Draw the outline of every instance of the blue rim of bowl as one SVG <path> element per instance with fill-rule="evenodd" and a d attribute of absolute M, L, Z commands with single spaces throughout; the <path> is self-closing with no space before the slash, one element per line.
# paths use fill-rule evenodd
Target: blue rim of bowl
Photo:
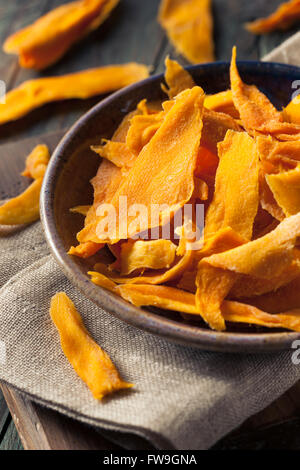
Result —
<path fill-rule="evenodd" d="M 229 332 L 218 332 L 208 329 L 181 323 L 143 309 L 134 306 L 103 288 L 95 285 L 91 282 L 87 275 L 84 275 L 73 259 L 66 253 L 65 248 L 56 228 L 54 209 L 54 192 L 59 170 L 66 161 L 59 158 L 64 149 L 77 133 L 79 128 L 101 108 L 112 102 L 119 97 L 138 88 L 144 84 L 163 80 L 163 74 L 158 74 L 150 77 L 120 90 L 103 99 L 77 120 L 61 140 L 53 153 L 45 175 L 41 193 L 40 204 L 41 220 L 48 245 L 54 257 L 70 281 L 88 298 L 99 306 L 123 321 L 135 327 L 179 344 L 196 347 L 206 351 L 258 353 L 290 349 L 293 341 L 300 338 L 300 333 L 292 332 L 249 333 Z M 270 62 L 242 61 L 238 63 L 240 70 L 256 67 L 255 68 L 262 72 L 270 71 L 285 75 L 287 71 L 294 76 L 300 78 L 300 67 Z M 215 63 L 189 66 L 185 69 L 191 72 L 200 69 L 207 70 L 215 68 L 229 68 L 229 62 L 213 62 Z"/>

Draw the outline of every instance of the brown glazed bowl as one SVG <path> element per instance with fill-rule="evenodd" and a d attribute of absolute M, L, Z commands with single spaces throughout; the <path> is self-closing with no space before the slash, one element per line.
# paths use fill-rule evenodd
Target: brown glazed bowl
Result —
<path fill-rule="evenodd" d="M 163 76 L 154 76 L 117 92 L 100 102 L 81 118 L 67 133 L 57 147 L 51 159 L 44 181 L 41 197 L 41 217 L 46 237 L 52 253 L 71 282 L 79 288 L 84 295 L 111 314 L 128 323 L 147 332 L 158 335 L 168 340 L 206 350 L 229 352 L 263 352 L 288 349 L 294 340 L 300 338 L 300 333 L 272 330 L 242 325 L 228 325 L 227 332 L 216 332 L 208 329 L 202 321 L 194 322 L 183 320 L 178 313 L 158 310 L 137 308 L 110 292 L 93 284 L 87 276 L 87 271 L 93 268 L 96 259 L 83 260 L 68 256 L 67 251 L 71 245 L 76 244 L 76 234 L 83 225 L 83 217 L 68 210 L 77 205 L 91 204 L 92 198 L 92 189 L 89 181 L 95 174 L 99 165 L 99 157 L 89 149 L 91 144 L 99 143 L 101 138 L 110 138 L 125 114 L 133 110 L 141 99 L 146 98 L 150 101 L 166 99 L 160 88 Z M 296 67 L 260 62 L 241 62 L 238 67 L 246 83 L 255 84 L 270 97 L 272 101 L 279 109 L 290 101 L 292 92 L 292 82 L 300 77 L 300 69 Z M 188 68 L 197 83 L 208 93 L 214 93 L 229 88 L 229 63 L 215 63 L 206 65 L 199 65 Z"/>

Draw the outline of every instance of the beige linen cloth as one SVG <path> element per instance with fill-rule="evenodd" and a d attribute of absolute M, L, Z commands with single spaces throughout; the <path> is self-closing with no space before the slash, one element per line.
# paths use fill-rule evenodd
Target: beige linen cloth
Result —
<path fill-rule="evenodd" d="M 127 325 L 93 304 L 77 291 L 66 278 L 50 254 L 39 222 L 0 240 L 0 352 L 0 379 L 30 396 L 33 400 L 106 431 L 120 431 L 114 437 L 127 433 L 144 437 L 156 447 L 164 449 L 205 449 L 210 447 L 223 436 L 238 426 L 251 415 L 261 410 L 277 398 L 300 378 L 300 366 L 293 365 L 291 359 L 292 351 L 263 355 L 226 354 L 204 352 L 196 349 L 175 345 Z M 49 304 L 52 295 L 61 290 L 67 292 L 83 316 L 86 325 L 94 338 L 110 355 L 125 379 L 136 384 L 133 390 L 119 393 L 112 398 L 102 402 L 95 401 L 84 383 L 79 379 L 61 351 L 58 334 L 49 317 Z M 300 34 L 268 56 L 269 60 L 300 64 L 300 59 L 297 46 L 300 41 Z M 135 446 L 134 441 L 127 443 L 128 447 Z M 3 352 L 6 347 L 6 358 Z"/>

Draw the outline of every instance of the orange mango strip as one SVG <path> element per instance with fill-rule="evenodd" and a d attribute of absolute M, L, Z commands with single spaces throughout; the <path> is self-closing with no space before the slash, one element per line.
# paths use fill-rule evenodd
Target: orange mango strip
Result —
<path fill-rule="evenodd" d="M 51 318 L 59 333 L 62 349 L 66 357 L 78 375 L 86 384 L 91 391 L 94 398 L 100 400 L 105 396 L 119 390 L 131 388 L 133 385 L 122 380 L 115 366 L 108 355 L 92 338 L 86 329 L 80 316 L 73 303 L 63 291 L 55 295 L 51 300 L 50 312 Z"/>
<path fill-rule="evenodd" d="M 175 259 L 176 251 L 176 245 L 169 240 L 161 239 L 157 240 L 152 240 L 146 241 L 142 240 L 132 241 L 128 241 L 122 244 L 120 257 L 121 265 L 121 275 L 127 275 L 138 269 L 158 269 L 170 268 Z"/>
<path fill-rule="evenodd" d="M 167 205 L 168 209 L 159 211 L 159 224 L 163 224 L 174 213 L 190 200 L 194 190 L 194 172 L 201 135 L 203 104 L 204 96 L 203 91 L 199 86 L 183 92 L 176 97 L 175 103 L 166 115 L 163 123 L 150 141 L 139 154 L 133 167 L 127 175 L 125 180 L 112 199 L 111 204 L 115 207 L 117 216 L 116 225 L 111 233 L 102 227 L 103 217 L 98 216 L 95 221 L 87 226 L 77 235 L 80 242 L 90 241 L 99 242 L 116 243 L 121 239 L 131 238 L 137 233 L 157 225 L 152 219 L 140 222 L 137 216 L 119 217 L 119 196 L 127 196 L 127 207 L 137 204 L 142 204 L 151 210 L 152 204 Z M 150 181 L 150 184 L 145 187 L 144 181 Z M 148 215 L 152 212 L 148 210 Z M 105 223 L 107 218 L 103 218 Z"/>
<path fill-rule="evenodd" d="M 300 125 L 300 105 L 299 96 L 297 96 L 284 108 L 283 113 L 283 115 L 286 121 L 291 123 Z"/>
<path fill-rule="evenodd" d="M 215 254 L 202 261 L 217 268 L 251 276 L 262 279 L 272 279 L 276 276 L 280 275 L 293 262 L 297 237 L 300 235 L 300 213 L 285 219 L 271 232 L 260 238 L 249 242 L 243 245 L 220 254 Z"/>
<path fill-rule="evenodd" d="M 280 207 L 283 211 L 286 217 L 296 214 L 300 211 L 300 167 L 299 165 L 294 169 L 286 172 L 282 172 L 277 174 L 266 175 L 266 180 L 273 194 L 276 201 Z"/>
<path fill-rule="evenodd" d="M 132 167 L 134 163 L 136 156 L 128 147 L 125 142 L 116 142 L 103 139 L 104 145 L 96 146 L 91 146 L 91 149 L 100 156 L 110 161 L 118 167 L 121 168 L 127 169 Z"/>
<path fill-rule="evenodd" d="M 276 11 L 269 16 L 265 18 L 261 18 L 254 21 L 246 24 L 246 29 L 254 34 L 264 34 L 269 33 L 276 30 L 285 30 L 300 19 L 300 0 L 291 0 L 284 3 L 279 6 Z"/>
<path fill-rule="evenodd" d="M 70 212 L 76 213 L 81 215 L 86 216 L 91 207 L 90 205 L 81 205 L 70 209 Z"/>
<path fill-rule="evenodd" d="M 210 110 L 227 114 L 236 119 L 239 119 L 239 114 L 235 107 L 233 102 L 232 93 L 231 89 L 211 95 L 206 95 L 204 103 L 205 108 Z"/>
<path fill-rule="evenodd" d="M 161 85 L 163 90 L 169 96 L 169 100 L 173 98 L 178 94 L 186 89 L 194 88 L 195 84 L 193 79 L 189 73 L 176 61 L 172 60 L 167 56 L 165 60 L 165 66 L 166 68 L 164 77 L 167 87 L 163 84 Z"/>
<path fill-rule="evenodd" d="M 148 68 L 144 65 L 133 63 L 119 65 L 114 65 L 90 69 L 75 73 L 61 76 L 35 79 L 25 82 L 18 87 L 7 93 L 5 98 L 6 102 L 0 105 L 0 124 L 16 120 L 24 116 L 34 109 L 50 102 L 68 99 L 85 99 L 97 95 L 110 92 L 126 86 L 143 79 L 148 76 Z"/>
<path fill-rule="evenodd" d="M 22 193 L 4 203 L 0 208 L 0 224 L 5 225 L 20 225 L 34 222 L 39 219 L 40 215 L 39 210 L 39 199 L 44 176 L 50 157 L 49 151 L 47 145 L 37 145 L 29 155 L 26 160 L 25 168 L 21 175 L 34 179 L 34 182 Z"/>
<path fill-rule="evenodd" d="M 17 225 L 31 223 L 39 220 L 40 215 L 39 210 L 39 204 L 40 192 L 43 180 L 43 178 L 38 178 L 22 193 L 18 196 L 11 199 L 4 203 L 0 208 L 0 225 Z"/>
<path fill-rule="evenodd" d="M 121 169 L 108 160 L 104 160 L 100 165 L 96 176 L 91 180 L 94 190 L 94 201 L 93 206 L 90 207 L 86 215 L 85 222 L 85 226 L 95 219 L 97 206 L 104 202 L 110 202 L 111 199 L 124 178 Z M 75 247 L 71 247 L 68 254 L 80 257 L 81 258 L 87 258 L 93 255 L 103 248 L 103 244 L 96 243 L 89 241 L 81 243 Z M 132 116 L 136 114 L 137 110 L 126 115 L 115 132 L 110 142 L 124 143 L 128 130 Z"/>
<path fill-rule="evenodd" d="M 228 130 L 233 130 L 238 132 L 242 130 L 236 121 L 229 115 L 204 108 L 203 119 L 203 126 L 201 140 L 201 146 L 204 147 L 217 155 L 218 153 L 217 147 L 218 143 L 223 141 L 225 137 Z"/>
<path fill-rule="evenodd" d="M 122 277 L 115 274 L 110 271 L 105 264 L 101 263 L 97 263 L 94 268 L 96 271 L 87 273 L 91 276 L 91 281 L 96 284 L 98 284 L 98 272 L 101 276 L 100 283 L 103 275 L 115 283 L 120 284 L 154 284 L 152 285 L 160 284 L 171 281 L 178 278 L 190 267 L 193 260 L 194 255 L 194 251 L 188 250 L 171 268 L 160 272 L 150 271 L 139 276 L 127 277 Z"/>
<path fill-rule="evenodd" d="M 4 43 L 3 50 L 8 53 L 18 54 L 21 67 L 37 69 L 38 70 L 43 69 L 53 64 L 63 56 L 74 43 L 81 39 L 84 35 L 98 27 L 109 15 L 114 8 L 118 4 L 119 0 L 77 0 L 66 4 L 56 8 L 40 18 L 34 23 L 8 37 Z"/>
<path fill-rule="evenodd" d="M 256 139 L 257 148 L 259 153 L 260 160 L 261 160 L 270 164 L 275 168 L 270 167 L 271 171 L 269 173 L 281 171 L 290 169 L 294 169 L 300 162 L 300 142 L 298 141 L 282 142 L 278 141 L 270 136 L 257 136 Z"/>
<path fill-rule="evenodd" d="M 282 122 L 283 120 L 282 114 L 278 111 L 276 109 L 264 94 L 260 92 L 256 86 L 252 85 L 245 85 L 242 81 L 237 68 L 236 59 L 236 47 L 234 47 L 232 53 L 232 58 L 230 70 L 230 75 L 232 95 L 233 101 L 236 108 L 239 112 L 240 116 L 245 128 L 249 131 L 255 130 L 263 132 L 268 124 L 272 122 Z"/>
<path fill-rule="evenodd" d="M 253 85 L 247 85 L 243 83 L 239 74 L 236 63 L 236 49 L 234 46 L 233 50 L 230 71 L 231 87 L 234 104 L 240 115 L 243 125 L 248 132 L 254 134 L 258 132 L 265 134 L 270 134 L 280 140 L 300 140 L 300 125 L 284 122 L 284 115 L 276 109 L 266 96 Z"/>
<path fill-rule="evenodd" d="M 146 115 L 137 115 L 132 118 L 131 122 L 126 138 L 126 145 L 129 150 L 133 156 L 133 162 L 135 161 L 135 157 L 139 154 L 145 145 L 147 145 L 162 124 L 164 120 L 166 112 L 162 112 L 154 113 Z"/>
<path fill-rule="evenodd" d="M 180 2 L 172 0 L 162 0 L 159 13 L 159 21 L 161 25 L 165 30 L 171 42 L 175 47 L 177 51 L 187 58 L 191 63 L 197 63 L 210 62 L 214 60 L 213 23 L 211 8 L 211 0 L 184 0 Z"/>
<path fill-rule="evenodd" d="M 26 160 L 25 169 L 22 173 L 22 175 L 33 179 L 43 178 L 46 171 L 47 166 L 49 162 L 50 158 L 49 150 L 47 146 L 43 144 L 36 146 L 33 150 L 28 156 Z"/>
<path fill-rule="evenodd" d="M 211 236 L 222 228 L 229 226 L 240 235 L 246 239 L 250 240 L 252 236 L 253 225 L 258 209 L 259 196 L 258 173 L 258 156 L 254 140 L 246 132 L 240 132 L 228 131 L 224 141 L 219 144 L 219 155 L 220 161 L 216 175 L 215 190 L 214 196 L 206 214 L 205 227 L 205 237 Z"/>
<path fill-rule="evenodd" d="M 175 288 L 164 286 L 134 285 L 117 286 L 116 289 L 124 299 L 137 306 L 154 306 L 158 308 L 166 309 L 197 316 L 199 313 L 195 304 L 195 295 Z M 295 331 L 300 331 L 300 308 L 275 315 L 269 314 L 250 305 L 231 301 L 224 301 L 221 308 L 222 316 L 226 322 L 254 324 L 271 328 L 286 328 Z"/>

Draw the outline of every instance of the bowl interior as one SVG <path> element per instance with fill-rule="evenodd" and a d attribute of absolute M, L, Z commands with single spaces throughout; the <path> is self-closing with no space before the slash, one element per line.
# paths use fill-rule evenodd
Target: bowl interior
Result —
<path fill-rule="evenodd" d="M 197 346 L 209 350 L 234 351 L 266 351 L 289 348 L 293 340 L 300 336 L 296 333 L 281 332 L 239 325 L 229 326 L 228 332 L 220 333 L 211 331 L 201 322 L 183 320 L 179 314 L 155 309 L 146 310 L 134 307 L 113 294 L 93 285 L 86 274 L 99 259 L 99 255 L 83 260 L 73 257 L 69 257 L 66 253 L 70 246 L 76 244 L 76 233 L 82 228 L 83 216 L 69 212 L 70 208 L 91 203 L 93 195 L 89 181 L 96 174 L 100 161 L 99 157 L 90 150 L 90 145 L 98 143 L 104 138 L 110 138 L 125 115 L 136 107 L 139 101 L 146 98 L 150 101 L 165 100 L 167 96 L 161 91 L 160 84 L 163 76 L 156 76 L 120 91 L 102 101 L 81 118 L 71 129 L 59 144 L 51 159 L 45 178 L 41 198 L 41 214 L 47 240 L 54 255 L 69 278 L 94 302 L 126 321 L 138 327 L 180 343 Z M 242 77 L 246 83 L 257 85 L 271 100 L 279 110 L 288 103 L 294 90 L 291 84 L 300 77 L 300 68 L 269 63 L 240 62 L 239 69 Z M 224 63 L 215 63 L 206 65 L 188 67 L 196 83 L 202 87 L 207 94 L 229 89 L 229 65 Z"/>

